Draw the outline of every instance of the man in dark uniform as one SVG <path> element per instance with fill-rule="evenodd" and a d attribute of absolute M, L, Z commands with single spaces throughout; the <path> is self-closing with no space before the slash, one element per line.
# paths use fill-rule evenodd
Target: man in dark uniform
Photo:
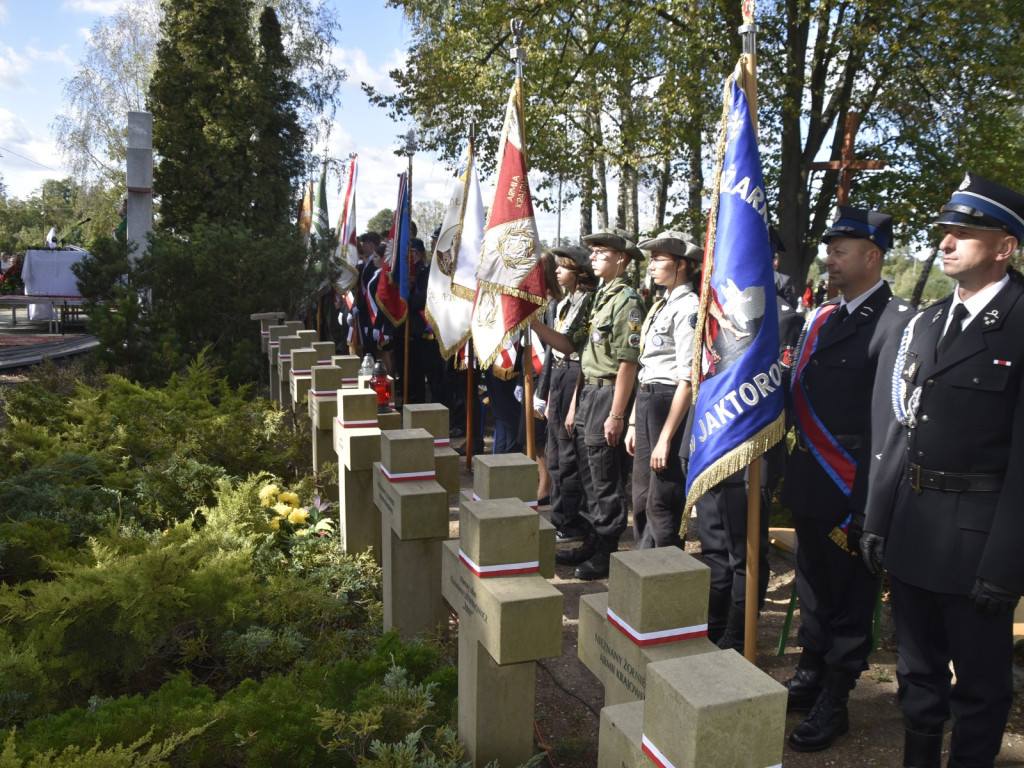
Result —
<path fill-rule="evenodd" d="M 875 406 L 895 417 L 880 455 L 872 468 L 866 525 L 861 547 L 866 565 L 888 569 L 898 646 L 898 696 L 906 728 L 904 765 L 914 768 L 939 768 L 944 722 L 955 715 L 949 763 L 950 768 L 991 768 L 999 751 L 1013 695 L 1012 666 L 1012 614 L 1024 587 L 1024 293 L 1019 274 L 1007 268 L 1024 237 L 1024 195 L 970 173 L 935 222 L 946 231 L 940 245 L 945 273 L 958 282 L 952 296 L 918 313 L 902 338 L 893 372 L 890 399 Z M 955 668 L 956 684 L 951 687 L 950 660 Z"/>
<path fill-rule="evenodd" d="M 574 571 L 575 578 L 590 580 L 608 577 L 610 554 L 618 550 L 619 540 L 627 524 L 628 508 L 625 487 L 631 463 L 624 447 L 626 420 L 632 406 L 638 363 L 641 330 L 646 309 L 640 296 L 630 285 L 625 275 L 630 260 L 642 261 L 643 256 L 627 233 L 620 230 L 605 230 L 581 238 L 591 249 L 591 260 L 595 275 L 605 283 L 596 293 L 588 315 L 589 332 L 580 350 L 582 386 L 566 426 L 571 428 L 580 462 L 580 474 L 587 502 L 583 518 L 588 523 L 582 546 L 556 553 L 558 564 L 577 566 Z M 568 355 L 576 350 L 567 337 L 536 321 L 531 325 L 544 342 Z"/>
<path fill-rule="evenodd" d="M 790 457 L 781 502 L 792 511 L 798 544 L 796 580 L 802 615 L 798 638 L 803 651 L 794 677 L 788 681 L 790 711 L 810 711 L 806 719 L 788 738 L 795 751 L 810 752 L 826 749 L 848 729 L 847 700 L 862 670 L 872 646 L 872 619 L 880 582 L 861 567 L 857 545 L 862 527 L 871 451 L 871 399 L 879 358 L 886 340 L 900 333 L 913 314 L 906 303 L 895 297 L 881 277 L 884 254 L 892 242 L 892 218 L 884 213 L 840 206 L 837 219 L 821 239 L 827 244 L 826 266 L 831 282 L 842 294 L 809 314 L 796 355 L 792 379 L 792 403 L 797 430 L 797 448 Z"/>

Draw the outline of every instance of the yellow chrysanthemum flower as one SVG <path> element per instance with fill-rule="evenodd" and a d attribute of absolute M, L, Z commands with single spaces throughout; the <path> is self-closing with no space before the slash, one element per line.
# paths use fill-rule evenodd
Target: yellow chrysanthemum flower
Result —
<path fill-rule="evenodd" d="M 268 484 L 259 491 L 259 497 L 261 501 L 269 501 L 272 497 L 277 496 L 280 491 L 279 487 L 275 484 Z"/>
<path fill-rule="evenodd" d="M 288 517 L 292 510 L 291 506 L 285 503 L 279 501 L 273 506 L 273 510 L 278 514 L 278 516 L 283 518 Z"/>
<path fill-rule="evenodd" d="M 294 508 L 299 506 L 299 496 L 293 492 L 283 492 L 278 495 L 278 501 L 287 503 Z"/>
<path fill-rule="evenodd" d="M 275 531 L 280 531 L 280 522 L 281 518 L 274 518 L 269 521 L 270 528 Z"/>
<path fill-rule="evenodd" d="M 287 517 L 288 521 L 295 524 L 305 523 L 309 516 L 309 512 L 305 509 L 299 508 L 291 511 Z"/>

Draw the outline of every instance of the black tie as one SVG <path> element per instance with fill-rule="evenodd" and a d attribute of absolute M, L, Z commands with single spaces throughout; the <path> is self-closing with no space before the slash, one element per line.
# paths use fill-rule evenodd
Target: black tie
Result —
<path fill-rule="evenodd" d="M 964 304 L 960 303 L 954 307 L 950 323 L 936 349 L 936 360 L 941 359 L 942 355 L 947 351 L 962 331 L 962 322 L 969 314 L 969 312 Z"/>
<path fill-rule="evenodd" d="M 847 307 L 844 303 L 838 309 L 833 312 L 832 319 L 835 324 L 841 324 L 849 315 Z"/>

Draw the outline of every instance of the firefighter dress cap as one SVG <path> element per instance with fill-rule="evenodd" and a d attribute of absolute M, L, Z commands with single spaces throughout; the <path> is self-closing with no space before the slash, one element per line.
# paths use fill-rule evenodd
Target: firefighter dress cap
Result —
<path fill-rule="evenodd" d="M 954 192 L 950 200 L 941 210 L 941 215 L 933 224 L 959 226 L 978 229 L 1006 231 L 1016 237 L 1019 243 L 1024 243 L 1024 195 L 968 171 L 958 190 Z"/>
<path fill-rule="evenodd" d="M 843 237 L 867 239 L 874 243 L 883 251 L 888 250 L 892 243 L 892 217 L 882 212 L 845 206 L 837 206 L 836 219 L 829 229 L 821 237 L 822 242 L 828 243 L 832 238 Z"/>

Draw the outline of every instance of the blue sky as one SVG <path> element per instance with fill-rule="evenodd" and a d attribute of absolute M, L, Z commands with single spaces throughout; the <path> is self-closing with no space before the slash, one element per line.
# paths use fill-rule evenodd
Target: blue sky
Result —
<path fill-rule="evenodd" d="M 92 27 L 117 9 L 123 0 L 0 0 L 0 170 L 9 195 L 23 199 L 38 190 L 43 180 L 68 176 L 57 151 L 50 126 L 63 106 L 62 82 L 73 77 Z M 407 160 L 392 153 L 399 137 L 415 126 L 391 122 L 383 111 L 369 105 L 359 86 L 364 81 L 384 89 L 391 87 L 387 72 L 403 63 L 409 26 L 398 9 L 384 7 L 384 0 L 335 0 L 342 25 L 339 45 L 332 54 L 336 63 L 346 70 L 350 78 L 345 85 L 327 153 L 341 159 L 354 152 L 359 155 L 357 218 L 362 225 L 380 208 L 394 208 L 397 191 L 396 175 L 406 169 Z M 452 183 L 451 172 L 433 157 L 421 152 L 413 158 L 413 200 L 448 200 Z M 338 179 L 329 179 L 329 217 L 334 224 L 340 212 Z M 542 238 L 554 240 L 555 216 L 537 216 Z M 578 215 L 563 215 L 563 235 L 577 224 Z M 481 179 L 486 205 L 489 185 Z"/>

